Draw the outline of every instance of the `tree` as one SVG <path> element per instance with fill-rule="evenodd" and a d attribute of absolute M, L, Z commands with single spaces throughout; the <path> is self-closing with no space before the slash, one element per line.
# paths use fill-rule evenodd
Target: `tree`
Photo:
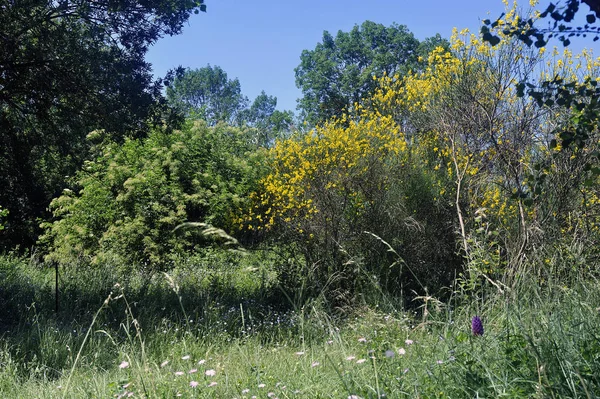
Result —
<path fill-rule="evenodd" d="M 494 33 L 494 29 L 501 27 L 503 37 L 516 37 L 529 46 L 533 44 L 539 48 L 545 46 L 549 39 L 556 38 L 566 46 L 570 45 L 570 37 L 586 37 L 590 34 L 594 36 L 594 42 L 600 38 L 600 26 L 594 26 L 596 19 L 600 17 L 600 0 L 567 0 L 563 6 L 550 3 L 546 9 L 534 18 L 518 18 L 513 25 L 503 25 L 501 19 L 505 16 L 505 12 L 495 21 L 485 20 L 481 32 L 484 40 L 494 45 L 498 44 L 501 39 L 500 35 Z M 587 4 L 591 12 L 586 15 L 586 25 L 575 27 L 567 24 L 572 23 L 575 17 L 580 11 L 579 7 L 581 3 Z M 539 28 L 535 23 L 548 18 L 548 28 Z"/>
<path fill-rule="evenodd" d="M 389 27 L 366 20 L 361 26 L 356 26 L 349 32 L 339 31 L 335 38 L 326 30 L 323 34 L 322 43 L 318 43 L 314 50 L 304 50 L 301 55 L 301 64 L 295 69 L 296 85 L 303 91 L 303 98 L 299 99 L 298 106 L 306 120 L 311 124 L 322 122 L 334 116 L 339 116 L 348 108 L 368 97 L 377 86 L 373 78 L 384 75 L 403 74 L 416 67 L 420 53 L 419 42 L 406 26 L 393 24 Z M 447 42 L 438 36 L 428 39 L 425 43 L 445 46 Z M 426 46 L 420 50 L 425 51 Z"/>
<path fill-rule="evenodd" d="M 207 121 L 208 125 L 214 125 L 220 121 L 231 123 L 237 122 L 241 118 L 243 110 L 247 107 L 248 99 L 242 95 L 240 83 L 237 78 L 232 80 L 228 79 L 227 73 L 220 67 L 207 65 L 206 67 L 185 71 L 182 76 L 177 77 L 171 86 L 167 88 L 167 97 L 170 103 L 188 115 L 193 115 Z"/>
<path fill-rule="evenodd" d="M 586 37 L 593 34 L 593 42 L 600 39 L 600 27 L 597 23 L 597 18 L 600 18 L 600 0 L 566 0 L 564 5 L 550 3 L 546 9 L 535 17 L 520 17 L 512 18 L 515 14 L 515 10 L 509 10 L 508 14 L 514 22 L 510 24 L 504 23 L 505 12 L 495 21 L 485 20 L 481 30 L 482 39 L 494 46 L 509 38 L 515 37 L 527 45 L 542 48 L 553 38 L 557 38 L 565 47 L 570 46 L 572 37 Z M 572 111 L 572 122 L 568 129 L 563 130 L 559 135 L 561 142 L 562 148 L 568 148 L 572 145 L 582 148 L 597 134 L 598 126 L 597 122 L 600 117 L 600 87 L 595 79 L 589 78 L 583 82 L 575 82 L 557 75 L 536 85 L 524 79 L 517 84 L 518 95 L 522 97 L 526 94 L 532 98 L 540 105 L 546 104 L 551 105 L 556 104 Z M 586 24 L 582 26 L 575 26 L 570 25 L 580 10 L 581 3 L 586 3 L 590 11 L 586 16 Z M 600 168 L 590 166 L 588 170 L 596 176 L 600 175 Z M 547 28 L 540 28 L 535 24 L 543 20 L 549 20 Z"/>
<path fill-rule="evenodd" d="M 2 0 L 0 4 L 0 188 L 0 203 L 10 211 L 5 232 L 0 239 L 0 247 L 19 243 L 26 246 L 34 242 L 37 231 L 37 218 L 43 217 L 50 199 L 64 187 L 66 176 L 71 176 L 86 156 L 88 145 L 84 138 L 91 130 L 103 128 L 117 139 L 127 135 L 144 135 L 149 120 L 162 118 L 161 82 L 153 82 L 150 65 L 144 59 L 147 49 L 161 37 L 179 33 L 192 12 L 206 11 L 202 0 L 173 1 L 169 0 L 149 0 L 140 2 L 127 0 L 100 0 L 91 2 L 26 0 L 17 2 Z"/>
<path fill-rule="evenodd" d="M 257 135 L 255 140 L 258 145 L 265 147 L 271 146 L 280 135 L 289 131 L 293 122 L 293 113 L 290 111 L 280 111 L 275 109 L 277 104 L 277 97 L 269 96 L 263 90 L 260 95 L 256 97 L 250 108 L 243 112 L 242 122 L 257 129 Z"/>
<path fill-rule="evenodd" d="M 267 161 L 268 173 L 262 180 L 257 193 L 253 195 L 256 204 L 247 212 L 245 227 L 252 231 L 269 232 L 281 242 L 292 242 L 303 254 L 308 268 L 295 271 L 281 270 L 282 286 L 294 292 L 302 285 L 293 277 L 300 275 L 309 291 L 338 301 L 340 292 L 356 294 L 368 277 L 368 286 L 377 280 L 388 293 L 399 294 L 402 290 L 423 289 L 415 280 L 427 281 L 427 286 L 433 289 L 447 283 L 456 261 L 451 208 L 435 198 L 436 187 L 431 186 L 432 168 L 422 163 L 420 155 L 410 151 L 408 143 L 392 115 L 383 115 L 379 110 L 366 106 L 344 119 L 338 119 L 318 125 L 312 132 L 279 141 L 270 149 Z M 380 240 L 384 240 L 398 250 L 398 255 L 411 267 L 412 275 L 408 277 L 401 261 L 390 268 L 390 253 Z"/>

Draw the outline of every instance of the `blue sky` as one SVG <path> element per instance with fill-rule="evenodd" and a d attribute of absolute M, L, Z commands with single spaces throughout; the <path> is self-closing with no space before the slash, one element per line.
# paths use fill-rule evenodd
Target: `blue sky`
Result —
<path fill-rule="evenodd" d="M 287 0 L 258 0 L 253 2 L 237 0 L 205 0 L 208 10 L 192 17 L 181 35 L 163 38 L 150 49 L 147 59 L 151 62 L 156 76 L 164 76 L 167 70 L 178 66 L 198 68 L 211 64 L 221 66 L 231 79 L 237 77 L 240 81 L 243 93 L 252 101 L 262 90 L 278 98 L 278 109 L 290 109 L 296 112 L 296 99 L 302 95 L 295 85 L 294 69 L 298 66 L 301 52 L 305 49 L 313 49 L 321 39 L 324 29 L 334 34 L 339 30 L 348 31 L 355 25 L 369 20 L 386 25 L 396 23 L 405 25 L 420 40 L 438 33 L 449 38 L 453 27 L 464 28 L 478 31 L 482 19 L 498 17 L 505 8 L 500 0 L 462 0 L 458 1 L 436 0 L 319 0 L 312 2 L 302 2 Z M 529 9 L 528 1 L 522 0 L 518 3 Z M 591 40 L 584 40 L 585 45 L 591 44 Z M 600 54 L 596 44 L 595 53 Z"/>

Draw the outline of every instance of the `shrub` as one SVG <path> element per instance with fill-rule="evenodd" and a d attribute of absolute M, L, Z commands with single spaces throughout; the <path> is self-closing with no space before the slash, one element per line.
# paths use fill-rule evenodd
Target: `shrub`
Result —
<path fill-rule="evenodd" d="M 278 142 L 271 152 L 269 173 L 261 182 L 261 192 L 254 195 L 257 203 L 245 220 L 247 229 L 276 231 L 280 237 L 295 242 L 301 250 L 306 262 L 306 270 L 299 272 L 282 271 L 282 276 L 297 276 L 285 285 L 292 291 L 300 287 L 311 287 L 315 294 L 326 288 L 337 298 L 347 298 L 371 288 L 373 283 L 396 295 L 404 288 L 423 290 L 425 285 L 434 288 L 450 281 L 451 271 L 456 265 L 452 212 L 432 174 L 421 161 L 425 154 L 410 148 L 398 125 L 391 116 L 385 116 L 372 109 L 358 110 L 358 115 L 328 122 L 307 135 Z M 401 262 L 392 255 L 382 240 L 397 249 Z"/>
<path fill-rule="evenodd" d="M 51 207 L 55 220 L 44 225 L 46 231 L 41 240 L 49 245 L 48 259 L 63 262 L 83 257 L 97 263 L 108 256 L 116 255 L 129 264 L 158 269 L 167 267 L 171 256 L 207 243 L 207 239 L 193 229 L 180 229 L 181 233 L 174 232 L 175 227 L 186 221 L 195 221 L 210 224 L 231 232 L 236 229 L 232 222 L 247 199 L 247 193 L 253 189 L 261 168 L 254 165 L 261 155 L 246 141 L 245 131 L 222 124 L 208 128 L 204 122 L 189 122 L 183 129 L 172 132 L 162 129 L 155 130 L 145 139 L 131 139 L 120 145 L 111 142 L 97 144 L 97 158 L 88 162 L 75 178 L 76 190 L 65 189 L 61 196 L 52 201 Z M 91 139 L 102 138 L 100 133 L 95 133 Z"/>

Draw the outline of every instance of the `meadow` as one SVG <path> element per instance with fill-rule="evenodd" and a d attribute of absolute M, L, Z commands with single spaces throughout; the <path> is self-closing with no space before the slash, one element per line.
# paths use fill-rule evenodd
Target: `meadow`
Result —
<path fill-rule="evenodd" d="M 163 79 L 154 79 L 144 57 L 149 47 L 164 35 L 178 34 L 191 14 L 207 11 L 204 1 L 91 2 L 95 5 L 32 0 L 33 8 L 14 1 L 0 11 L 0 73 L 0 398 L 465 398 L 596 398 L 600 397 L 600 60 L 591 50 L 571 51 L 569 38 L 599 34 L 593 1 L 584 27 L 565 27 L 580 3 L 573 0 L 525 14 L 515 1 L 497 21 L 483 20 L 478 33 L 457 29 L 419 41 L 404 25 L 365 22 L 335 36 L 326 31 L 314 50 L 303 50 L 295 72 L 300 115 L 276 109 L 278 99 L 262 91 L 251 104 L 238 82 L 217 66 L 173 70 Z M 538 30 L 537 24 L 554 20 L 554 28 Z"/>
<path fill-rule="evenodd" d="M 594 398 L 600 390 L 600 342 L 597 327 L 600 323 L 600 293 L 598 281 L 583 278 L 566 287 L 550 280 L 543 284 L 525 274 L 512 289 L 500 292 L 493 287 L 473 295 L 456 287 L 444 303 L 432 297 L 418 297 L 409 306 L 381 297 L 378 303 L 331 312 L 318 298 L 295 309 L 293 302 L 283 301 L 270 269 L 277 256 L 254 253 L 240 259 L 224 252 L 185 262 L 169 273 L 147 279 L 141 274 L 118 275 L 115 268 L 64 270 L 61 275 L 62 288 L 59 313 L 54 313 L 54 270 L 31 264 L 31 259 L 3 256 L 0 272 L 8 283 L 1 291 L 5 317 L 2 321 L 0 392 L 1 397 L 28 398 L 153 397 L 276 398 L 399 398 L 520 397 Z M 476 314 L 482 319 L 484 334 L 473 335 L 471 320 Z"/>

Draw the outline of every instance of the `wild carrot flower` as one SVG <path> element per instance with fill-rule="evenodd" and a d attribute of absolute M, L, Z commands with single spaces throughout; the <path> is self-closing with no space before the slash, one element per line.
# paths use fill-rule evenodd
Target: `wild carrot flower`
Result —
<path fill-rule="evenodd" d="M 313 361 L 315 362 L 312 362 L 311 367 L 313 367 L 313 368 L 318 366 L 321 364 L 317 361 Z"/>
<path fill-rule="evenodd" d="M 408 340 L 405 340 L 405 344 L 407 345 L 411 345 L 415 342 L 414 341 L 410 339 L 406 339 Z"/>
<path fill-rule="evenodd" d="M 398 354 L 400 355 L 404 355 L 406 354 L 406 350 L 404 348 L 400 348 L 399 350 L 398 348 Z"/>
<path fill-rule="evenodd" d="M 203 359 L 197 362 L 199 363 L 197 364 L 201 365 L 205 363 L 206 361 L 207 360 Z"/>
<path fill-rule="evenodd" d="M 120 369 L 124 369 L 129 367 L 129 362 L 125 361 L 122 361 L 119 366 Z"/>
<path fill-rule="evenodd" d="M 484 334 L 484 328 L 481 320 L 479 316 L 473 316 L 471 326 L 473 335 L 478 336 L 480 336 Z"/>
<path fill-rule="evenodd" d="M 357 358 L 354 356 L 349 356 L 345 358 L 347 359 L 345 360 L 350 361 L 354 360 Z"/>
<path fill-rule="evenodd" d="M 184 372 L 180 371 L 176 371 L 174 374 L 177 376 L 181 376 L 184 375 Z"/>
<path fill-rule="evenodd" d="M 166 364 L 167 366 L 169 362 L 170 361 L 166 360 L 162 362 L 160 366 L 162 368 L 166 366 Z"/>
<path fill-rule="evenodd" d="M 217 385 L 218 383 L 214 381 L 213 381 L 206 387 L 213 387 Z"/>
<path fill-rule="evenodd" d="M 188 374 L 192 374 L 197 372 L 198 370 L 194 368 L 195 369 L 191 369 L 188 373 Z"/>
<path fill-rule="evenodd" d="M 214 376 L 216 375 L 216 371 L 213 369 L 208 369 L 210 370 L 206 370 L 205 373 L 206 376 Z"/>
<path fill-rule="evenodd" d="M 360 359 L 356 361 L 357 364 L 361 364 L 367 361 L 365 360 L 367 359 L 362 358 L 364 359 Z"/>
<path fill-rule="evenodd" d="M 190 387 L 195 388 L 200 384 L 196 381 L 191 381 L 190 383 Z"/>
<path fill-rule="evenodd" d="M 190 359 L 190 355 L 186 355 L 182 357 L 182 360 L 186 360 Z"/>
<path fill-rule="evenodd" d="M 367 339 L 363 337 L 362 337 L 358 339 L 358 342 L 365 343 L 367 342 Z"/>

